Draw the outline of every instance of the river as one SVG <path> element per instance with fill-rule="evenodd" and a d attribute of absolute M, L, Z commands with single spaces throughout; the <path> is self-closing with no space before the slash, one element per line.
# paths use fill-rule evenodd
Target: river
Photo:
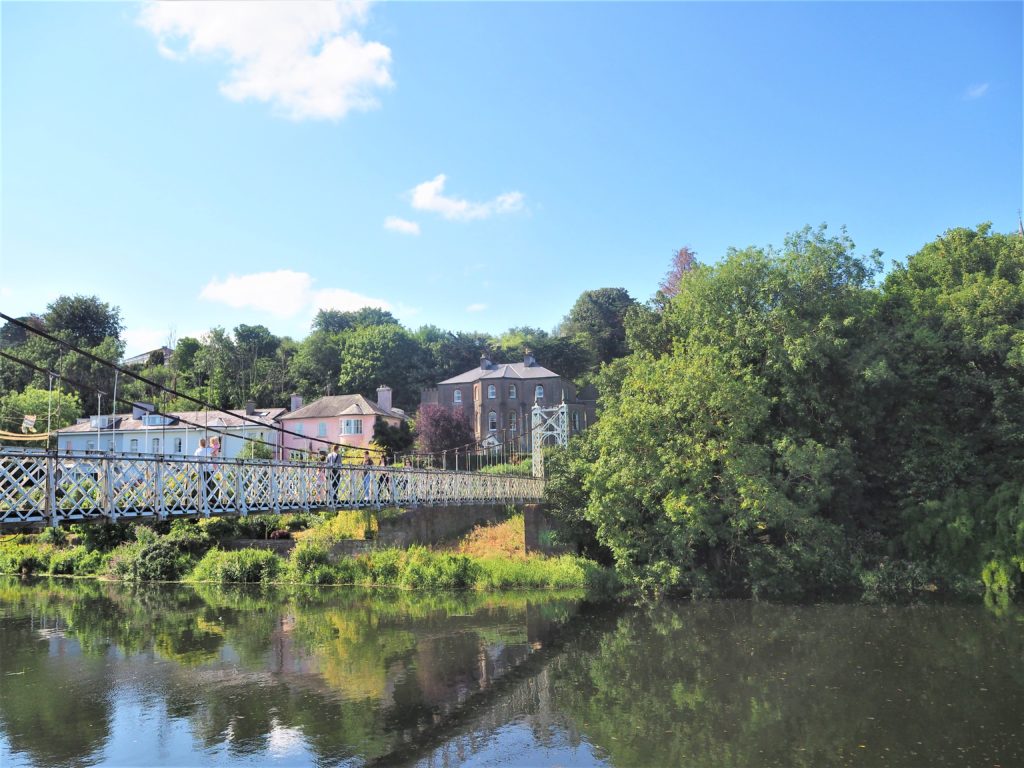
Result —
<path fill-rule="evenodd" d="M 996 615 L 979 606 L 933 604 L 902 607 L 847 605 L 784 606 L 750 602 L 658 603 L 642 607 L 592 604 L 572 593 L 422 593 L 344 588 L 255 589 L 0 578 L 0 766 L 374 765 L 485 766 L 966 766 L 1024 766 L 1024 624 L 1018 614 Z"/>

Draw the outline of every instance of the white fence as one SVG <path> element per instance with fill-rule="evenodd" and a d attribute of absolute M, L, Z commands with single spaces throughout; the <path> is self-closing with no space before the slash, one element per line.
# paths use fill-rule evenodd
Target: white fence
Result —
<path fill-rule="evenodd" d="M 30 449 L 0 448 L 0 526 L 39 524 L 57 525 L 63 522 L 200 516 L 239 515 L 334 508 L 440 506 L 466 504 L 519 504 L 541 501 L 544 479 L 527 476 L 390 467 L 341 466 L 333 470 L 318 462 L 276 462 L 257 460 L 224 460 L 154 455 L 83 452 L 48 452 Z"/>

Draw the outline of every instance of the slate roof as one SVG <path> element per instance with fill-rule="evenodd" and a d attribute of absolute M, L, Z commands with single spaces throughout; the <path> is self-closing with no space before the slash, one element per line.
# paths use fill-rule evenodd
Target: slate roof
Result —
<path fill-rule="evenodd" d="M 409 417 L 399 409 L 384 409 L 376 403 L 361 395 L 351 395 L 343 395 L 322 397 L 307 405 L 283 416 L 281 420 L 288 420 L 310 418 L 330 418 L 343 416 L 364 415 L 374 415 L 385 416 L 405 420 Z"/>
<path fill-rule="evenodd" d="M 439 384 L 459 384 L 470 383 L 484 379 L 516 379 L 527 380 L 545 378 L 559 378 L 559 375 L 542 366 L 535 364 L 528 366 L 523 362 L 507 364 L 493 364 L 485 370 L 478 367 L 443 381 Z"/>
<path fill-rule="evenodd" d="M 256 420 L 270 426 L 288 411 L 284 408 L 258 408 L 253 415 L 246 417 L 245 410 L 233 410 L 226 413 L 217 411 L 170 412 L 166 414 L 176 420 L 166 427 L 186 426 L 194 429 L 196 424 L 216 428 L 250 426 L 256 426 L 246 418 Z M 160 431 L 164 426 L 147 425 L 140 419 L 133 418 L 131 414 L 114 414 L 113 428 L 109 425 L 101 430 L 106 433 L 112 431 L 153 430 Z M 79 423 L 57 430 L 58 434 L 95 432 L 97 428 L 89 423 L 89 419 Z M 191 422 L 186 425 L 183 421 Z"/>

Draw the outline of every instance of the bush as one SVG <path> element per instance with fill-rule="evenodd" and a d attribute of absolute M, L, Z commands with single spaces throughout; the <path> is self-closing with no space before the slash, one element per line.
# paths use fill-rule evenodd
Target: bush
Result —
<path fill-rule="evenodd" d="M 126 523 L 85 523 L 73 525 L 71 529 L 73 533 L 77 534 L 84 545 L 90 551 L 97 550 L 101 552 L 107 552 L 112 550 L 126 542 L 130 541 L 133 535 L 133 526 Z"/>
<path fill-rule="evenodd" d="M 55 546 L 63 546 L 67 540 L 67 533 L 62 529 L 58 527 L 47 527 L 38 535 L 37 540 L 41 543 L 51 544 Z"/>
<path fill-rule="evenodd" d="M 281 570 L 282 563 L 279 557 L 271 552 L 263 550 L 244 550 L 227 552 L 219 550 L 210 550 L 195 567 L 187 580 L 197 582 L 236 583 L 269 583 L 276 579 Z"/>
<path fill-rule="evenodd" d="M 83 544 L 69 549 L 59 549 L 54 551 L 49 563 L 48 572 L 53 575 L 75 575 L 79 576 L 94 575 L 102 569 L 104 562 L 104 554 L 98 551 L 89 551 Z"/>
<path fill-rule="evenodd" d="M 433 589 L 463 589 L 471 587 L 475 584 L 479 569 L 476 563 L 464 555 L 449 553 L 434 553 L 418 547 L 410 550 L 406 553 L 398 582 L 402 587 L 416 589 L 420 588 Z"/>
<path fill-rule="evenodd" d="M 14 543 L 3 545 L 0 549 L 0 573 L 27 575 L 46 572 L 54 552 L 52 545 L 35 543 L 27 544 Z"/>

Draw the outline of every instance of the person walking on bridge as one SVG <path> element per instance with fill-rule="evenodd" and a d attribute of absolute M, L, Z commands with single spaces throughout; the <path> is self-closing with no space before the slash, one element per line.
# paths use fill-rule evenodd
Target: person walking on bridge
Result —
<path fill-rule="evenodd" d="M 372 501 L 371 490 L 371 485 L 373 474 L 368 469 L 364 473 L 363 484 L 364 498 L 368 501 Z M 370 467 L 374 466 L 374 462 L 368 450 L 364 450 L 362 462 L 361 462 L 364 467 Z"/>
<path fill-rule="evenodd" d="M 338 491 L 340 480 L 340 461 L 339 448 L 337 444 L 332 444 L 325 461 L 327 473 L 328 486 L 330 490 L 329 502 L 332 507 L 336 505 L 338 501 Z"/>

